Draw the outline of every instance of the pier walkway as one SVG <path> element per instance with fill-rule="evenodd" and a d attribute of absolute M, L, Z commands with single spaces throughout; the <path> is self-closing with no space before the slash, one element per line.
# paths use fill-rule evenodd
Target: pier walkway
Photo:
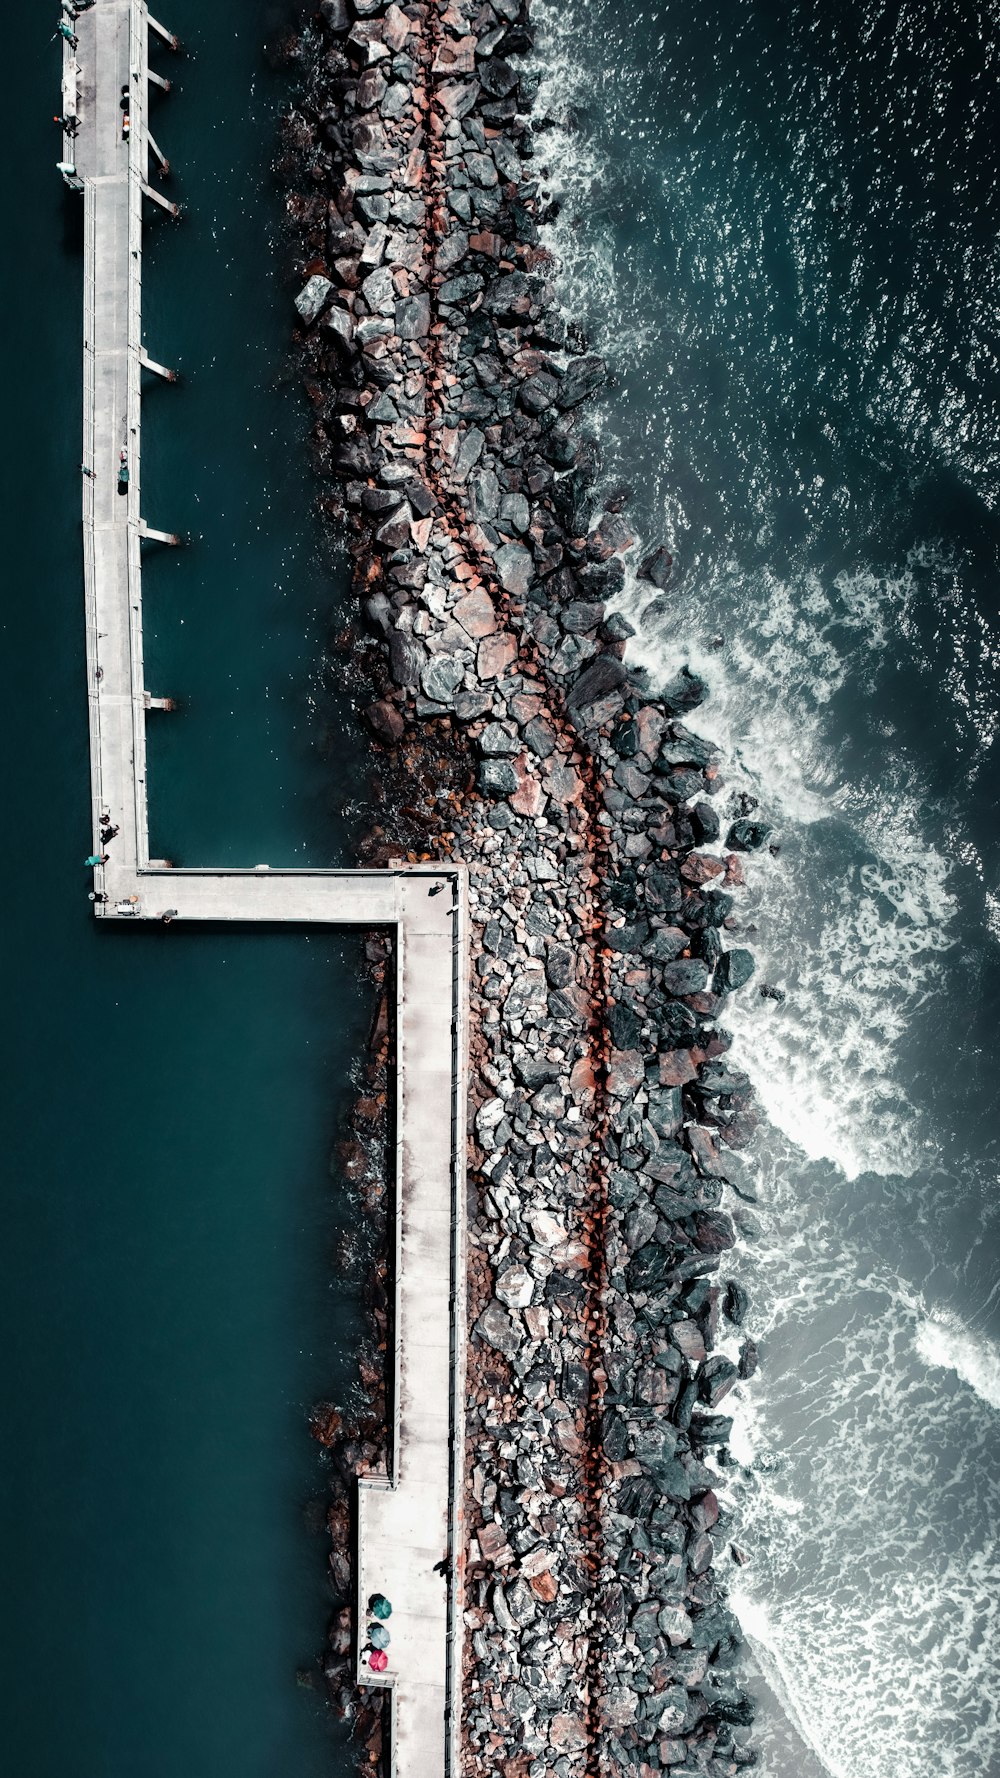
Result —
<path fill-rule="evenodd" d="M 461 1677 L 461 1495 L 464 1398 L 464 1261 L 467 944 L 466 882 L 461 866 L 405 867 L 385 871 L 179 869 L 149 858 L 146 779 L 146 713 L 170 702 L 147 691 L 143 666 L 141 569 L 144 540 L 168 546 L 181 540 L 147 522 L 141 467 L 142 374 L 171 374 L 145 351 L 141 333 L 144 204 L 177 212 L 151 180 L 151 157 L 163 172 L 165 161 L 148 130 L 149 84 L 170 85 L 149 63 L 150 34 L 172 45 L 169 32 L 151 18 L 144 0 L 97 0 L 73 25 L 77 43 L 63 41 L 63 176 L 84 203 L 83 524 L 93 823 L 95 914 L 105 921 L 231 921 L 392 927 L 396 938 L 397 1111 L 394 1350 L 391 1355 L 389 1475 L 362 1478 L 359 1487 L 357 1678 L 391 1689 L 391 1769 L 396 1778 L 432 1778 L 457 1772 Z M 382 1675 L 371 1674 L 363 1657 L 367 1598 L 376 1591 L 391 1599 L 389 1667 Z M 455 1558 L 449 1579 L 433 1571 L 447 1554 Z"/>

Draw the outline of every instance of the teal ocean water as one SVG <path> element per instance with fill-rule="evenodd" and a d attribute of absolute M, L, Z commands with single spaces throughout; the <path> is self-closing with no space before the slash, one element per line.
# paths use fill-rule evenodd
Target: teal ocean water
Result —
<path fill-rule="evenodd" d="M 764 1370 L 737 1407 L 736 1468 L 726 1480 L 730 1525 L 752 1558 L 734 1577 L 736 1602 L 759 1665 L 765 1770 L 781 1778 L 976 1778 L 1000 1772 L 1000 1279 L 996 1094 L 1000 959 L 1000 828 L 997 803 L 1000 374 L 998 370 L 997 20 L 991 9 L 881 0 L 684 5 L 668 0 L 566 7 L 539 0 L 537 171 L 561 210 L 547 232 L 563 261 L 562 288 L 615 371 L 600 417 L 609 476 L 633 481 L 643 535 L 676 556 L 666 597 L 633 580 L 624 602 L 639 631 L 631 652 L 656 677 L 689 660 L 711 687 L 698 724 L 723 744 L 729 789 L 757 797 L 780 851 L 753 860 L 744 917 L 761 978 L 785 990 L 780 1006 L 746 990 L 729 1018 L 767 1116 L 740 1181 L 759 1201 L 740 1211 Z"/>
<path fill-rule="evenodd" d="M 9 863 L 3 938 L 3 1239 L 0 1246 L 3 1580 L 0 1766 L 17 1777 L 278 1778 L 349 1770 L 350 1756 L 295 1673 L 315 1661 L 326 1625 L 325 1539 L 309 1509 L 321 1488 L 321 1458 L 304 1425 L 312 1400 L 350 1388 L 359 1305 L 331 1266 L 334 1244 L 354 1212 L 328 1163 L 371 1011 L 351 936 L 264 931 L 98 931 L 90 917 L 83 860 L 90 848 L 79 484 L 82 216 L 57 177 L 59 65 L 51 9 L 18 8 L 7 19 L 9 161 L 0 263 L 5 441 L 3 536 L 4 747 Z M 289 308 L 281 274 L 280 199 L 268 172 L 285 77 L 268 73 L 260 48 L 279 15 L 262 5 L 204 8 L 179 0 L 167 17 L 194 53 L 171 68 L 178 88 L 158 104 L 156 130 L 189 213 L 179 226 L 153 227 L 145 279 L 147 340 L 154 354 L 182 364 L 183 388 L 150 387 L 144 435 L 144 485 L 150 522 L 192 532 L 189 551 L 150 558 L 146 587 L 148 683 L 182 698 L 184 711 L 150 732 L 153 848 L 186 862 L 338 862 L 349 850 L 348 786 L 333 768 L 345 715 L 323 660 L 339 586 L 324 565 L 312 520 L 301 398 L 286 373 Z"/>

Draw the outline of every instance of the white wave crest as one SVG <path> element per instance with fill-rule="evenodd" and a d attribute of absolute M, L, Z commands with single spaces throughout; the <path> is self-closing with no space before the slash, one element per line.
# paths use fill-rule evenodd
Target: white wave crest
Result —
<path fill-rule="evenodd" d="M 1000 1412 L 1000 1351 L 987 1336 L 973 1332 L 963 1325 L 959 1318 L 947 1311 L 938 1311 L 919 1321 L 915 1335 L 915 1347 L 927 1367 L 949 1369 L 984 1402 Z"/>
<path fill-rule="evenodd" d="M 642 619 L 649 589 L 628 588 L 623 602 L 642 626 L 629 654 L 661 683 L 686 662 L 710 685 L 710 700 L 690 721 L 720 743 L 733 787 L 756 798 L 783 841 L 780 859 L 756 855 L 741 912 L 752 923 L 760 976 L 786 990 L 785 1006 L 763 1005 L 753 994 L 736 997 L 727 1011 L 742 1065 L 748 1069 L 770 1120 L 812 1159 L 831 1159 L 852 1179 L 864 1171 L 910 1174 L 926 1157 L 926 1135 L 903 1087 L 899 1055 L 914 1013 L 933 989 L 957 906 L 949 886 L 950 862 L 931 841 L 921 790 L 905 763 L 888 749 L 880 781 L 845 780 L 824 712 L 831 698 L 906 611 L 913 587 L 910 571 L 892 581 L 866 573 L 838 577 L 828 593 L 814 574 L 795 582 L 764 574 L 748 586 L 728 569 L 706 594 L 678 595 L 667 618 Z M 705 635 L 705 610 L 728 609 L 733 639 L 724 650 L 712 650 Z"/>

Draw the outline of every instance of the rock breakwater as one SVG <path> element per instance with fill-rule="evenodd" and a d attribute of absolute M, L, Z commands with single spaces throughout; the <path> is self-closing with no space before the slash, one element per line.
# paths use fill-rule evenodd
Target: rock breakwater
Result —
<path fill-rule="evenodd" d="M 294 46 L 304 85 L 284 134 L 290 210 L 302 244 L 297 337 L 316 414 L 312 442 L 329 512 L 347 527 L 362 620 L 347 641 L 365 723 L 385 755 L 384 808 L 368 856 L 458 854 L 469 864 L 474 927 L 466 1549 L 452 1554 L 464 1584 L 467 1662 L 464 1719 L 468 1770 L 538 1778 L 596 1771 L 732 1774 L 752 1762 L 738 1632 L 716 1570 L 727 1539 L 717 1492 L 731 1421 L 718 1409 L 757 1354 L 739 1335 L 747 1296 L 721 1269 L 736 1235 L 724 1201 L 727 1147 L 743 1146 L 755 1127 L 750 1092 L 719 1022 L 727 995 L 748 982 L 754 959 L 731 938 L 744 855 L 767 836 L 739 807 L 723 838 L 717 754 L 683 722 L 706 689 L 688 670 L 655 693 L 625 658 L 630 626 L 615 608 L 630 563 L 662 595 L 672 567 L 666 546 L 642 550 L 581 415 L 607 370 L 557 304 L 531 125 L 532 82 L 519 59 L 534 41 L 522 0 L 386 6 L 377 0 L 327 0 Z"/>

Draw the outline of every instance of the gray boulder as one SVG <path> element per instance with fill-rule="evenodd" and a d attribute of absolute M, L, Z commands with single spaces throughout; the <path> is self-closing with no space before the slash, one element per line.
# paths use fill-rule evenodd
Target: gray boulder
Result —
<path fill-rule="evenodd" d="M 513 1357 L 522 1343 L 522 1336 L 511 1315 L 497 1299 L 493 1297 L 475 1324 L 475 1332 L 487 1343 L 508 1357 Z"/>
<path fill-rule="evenodd" d="M 430 320 L 430 305 L 428 295 L 421 293 L 402 298 L 396 305 L 395 314 L 395 330 L 400 339 L 410 341 L 425 338 L 429 332 Z"/>
<path fill-rule="evenodd" d="M 489 795 L 497 798 L 512 795 L 518 789 L 518 780 L 516 772 L 509 760 L 501 758 L 485 758 L 480 765 L 478 775 L 479 788 Z"/>
<path fill-rule="evenodd" d="M 527 592 L 533 576 L 533 562 L 531 554 L 522 544 L 509 543 L 502 546 L 496 553 L 496 567 L 502 585 L 507 592 L 522 598 Z"/>
<path fill-rule="evenodd" d="M 672 996 L 679 998 L 702 992 L 708 988 L 709 972 L 706 964 L 700 959 L 688 959 L 668 963 L 663 970 L 663 986 L 665 991 Z"/>
<path fill-rule="evenodd" d="M 426 696 L 436 702 L 446 706 L 452 705 L 454 698 L 462 683 L 464 676 L 464 665 L 452 655 L 443 654 L 431 657 L 421 672 L 421 686 Z"/>
<path fill-rule="evenodd" d="M 320 312 L 334 287 L 331 281 L 318 273 L 309 278 L 296 298 L 295 305 L 300 316 L 307 325 L 312 323 Z"/>

